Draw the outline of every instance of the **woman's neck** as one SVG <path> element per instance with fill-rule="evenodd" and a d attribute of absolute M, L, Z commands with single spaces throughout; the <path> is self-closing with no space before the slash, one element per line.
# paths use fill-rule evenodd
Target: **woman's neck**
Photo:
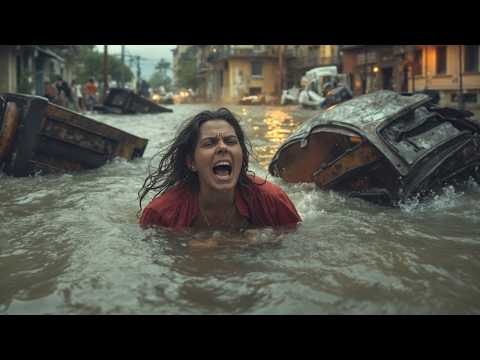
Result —
<path fill-rule="evenodd" d="M 210 191 L 201 189 L 199 195 L 199 204 L 202 208 L 207 211 L 224 211 L 234 205 L 235 194 L 234 190 L 230 191 Z"/>

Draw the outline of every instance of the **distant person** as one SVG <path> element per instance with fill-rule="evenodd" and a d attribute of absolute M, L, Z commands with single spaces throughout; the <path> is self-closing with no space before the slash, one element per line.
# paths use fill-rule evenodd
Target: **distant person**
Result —
<path fill-rule="evenodd" d="M 58 92 L 57 88 L 53 84 L 48 81 L 45 81 L 44 84 L 44 95 L 50 102 L 55 103 L 58 96 Z"/>
<path fill-rule="evenodd" d="M 75 92 L 78 99 L 78 105 L 79 111 L 84 112 L 85 110 L 85 100 L 83 87 L 79 84 L 75 82 Z"/>
<path fill-rule="evenodd" d="M 140 86 L 140 95 L 147 98 L 150 97 L 149 84 L 144 80 L 142 80 Z"/>
<path fill-rule="evenodd" d="M 72 80 L 70 85 L 71 93 L 72 105 L 73 109 L 77 112 L 81 111 L 81 109 L 79 103 L 79 99 L 81 96 L 81 90 L 79 93 L 79 88 L 77 85 L 76 80 Z"/>
<path fill-rule="evenodd" d="M 85 100 L 86 108 L 88 111 L 92 111 L 97 101 L 97 94 L 98 88 L 96 84 L 95 83 L 93 78 L 90 78 L 84 87 L 85 93 Z"/>
<path fill-rule="evenodd" d="M 63 107 L 67 107 L 69 103 L 73 102 L 72 101 L 72 93 L 70 88 L 67 82 L 65 82 L 61 76 L 57 76 L 57 81 L 56 79 L 55 85 L 58 91 L 57 104 L 63 106 Z"/>

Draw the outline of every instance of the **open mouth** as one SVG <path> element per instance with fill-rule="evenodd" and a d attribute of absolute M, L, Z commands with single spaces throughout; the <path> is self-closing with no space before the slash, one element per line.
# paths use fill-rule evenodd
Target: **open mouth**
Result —
<path fill-rule="evenodd" d="M 221 162 L 216 163 L 213 168 L 213 170 L 214 174 L 218 177 L 229 177 L 232 173 L 232 166 L 229 162 L 225 161 L 221 161 Z"/>

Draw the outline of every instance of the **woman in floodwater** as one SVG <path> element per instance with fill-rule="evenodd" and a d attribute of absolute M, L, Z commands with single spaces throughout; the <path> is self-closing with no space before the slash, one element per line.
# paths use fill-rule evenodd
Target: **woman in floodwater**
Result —
<path fill-rule="evenodd" d="M 186 123 L 177 135 L 161 154 L 161 159 L 157 169 L 147 177 L 139 194 L 140 210 L 142 210 L 142 201 L 149 192 L 155 192 L 154 198 L 143 211 L 140 220 L 142 226 L 160 226 L 175 229 L 186 229 L 240 231 L 248 228 L 271 227 L 293 227 L 301 221 L 295 207 L 287 195 L 277 186 L 250 173 L 248 168 L 250 153 L 246 144 L 248 142 L 238 121 L 228 109 L 222 108 L 216 111 L 204 111 L 195 116 Z"/>

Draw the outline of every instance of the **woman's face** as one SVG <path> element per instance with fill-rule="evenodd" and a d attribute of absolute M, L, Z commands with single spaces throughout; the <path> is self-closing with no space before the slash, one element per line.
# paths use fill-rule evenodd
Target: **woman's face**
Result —
<path fill-rule="evenodd" d="M 212 191 L 226 191 L 233 190 L 237 184 L 239 176 L 241 171 L 243 159 L 243 152 L 238 138 L 233 127 L 227 121 L 218 119 L 220 120 L 208 120 L 200 126 L 200 132 L 196 148 L 194 154 L 194 159 L 187 164 L 192 170 L 198 174 L 201 189 Z"/>

